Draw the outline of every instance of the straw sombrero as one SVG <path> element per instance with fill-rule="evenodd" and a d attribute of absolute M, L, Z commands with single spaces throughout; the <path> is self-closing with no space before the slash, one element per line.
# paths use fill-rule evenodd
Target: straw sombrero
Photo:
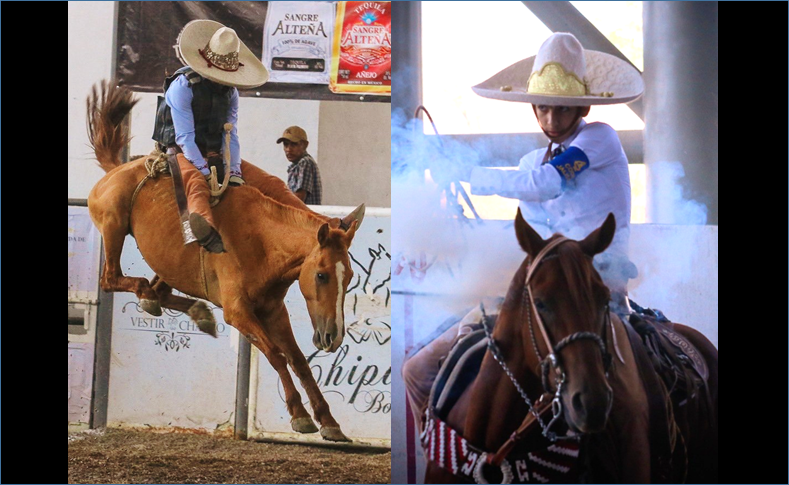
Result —
<path fill-rule="evenodd" d="M 252 88 L 262 85 L 267 81 L 269 76 L 268 72 L 262 63 L 240 40 L 235 30 L 227 27 L 218 22 L 207 20 L 195 20 L 188 23 L 181 32 L 174 47 L 181 62 L 190 67 L 200 75 L 205 78 L 218 83 L 239 88 Z"/>
<path fill-rule="evenodd" d="M 555 33 L 543 43 L 537 55 L 520 61 L 504 69 L 489 79 L 473 87 L 474 92 L 481 96 L 501 100 L 555 106 L 584 106 L 626 103 L 636 100 L 643 93 L 644 85 L 639 71 L 627 62 L 614 56 L 593 50 L 585 50 L 574 36 L 568 33 Z"/>

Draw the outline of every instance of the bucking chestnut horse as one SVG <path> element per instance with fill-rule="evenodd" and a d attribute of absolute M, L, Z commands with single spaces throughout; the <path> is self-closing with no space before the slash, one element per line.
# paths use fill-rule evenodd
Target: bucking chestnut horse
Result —
<path fill-rule="evenodd" d="M 171 177 L 159 176 L 138 184 L 149 175 L 145 157 L 123 164 L 119 160 L 119 152 L 129 139 L 121 133 L 120 123 L 137 102 L 126 88 L 107 87 L 104 83 L 100 93 L 95 87 L 88 101 L 88 132 L 98 163 L 107 173 L 91 191 L 88 201 L 90 216 L 104 238 L 105 264 L 101 279 L 102 290 L 135 292 L 145 310 L 155 315 L 161 314 L 161 307 L 188 312 L 202 330 L 215 335 L 215 321 L 205 302 L 171 294 L 173 289 L 223 308 L 225 321 L 234 327 L 263 353 L 277 372 L 283 384 L 292 427 L 296 432 L 309 433 L 319 431 L 304 406 L 288 370 L 289 365 L 306 391 L 323 439 L 335 441 L 349 441 L 334 418 L 294 337 L 284 299 L 290 286 L 298 279 L 314 329 L 313 343 L 319 349 L 332 353 L 339 348 L 345 333 L 343 308 L 346 289 L 353 276 L 348 251 L 364 213 L 364 204 L 342 220 L 323 216 L 312 211 L 290 192 L 281 180 L 244 161 L 241 166 L 247 184 L 227 189 L 221 202 L 213 208 L 214 218 L 227 250 L 221 254 L 208 253 L 196 243 L 184 245 Z M 124 276 L 119 262 L 126 234 L 132 234 L 145 260 L 156 275 L 150 283 L 146 278 Z"/>
<path fill-rule="evenodd" d="M 646 353 L 643 337 L 609 310 L 609 291 L 592 265 L 593 256 L 605 250 L 612 240 L 616 225 L 613 215 L 581 242 L 555 235 L 544 241 L 524 220 L 519 211 L 514 225 L 519 243 L 528 256 L 513 278 L 489 341 L 479 334 L 480 343 L 469 347 L 483 355 L 477 377 L 449 410 L 439 411 L 441 400 L 433 396 L 421 438 L 428 460 L 426 483 L 491 482 L 535 483 L 556 482 L 649 483 L 718 482 L 717 435 L 717 350 L 701 333 L 680 324 L 649 324 L 654 332 L 662 333 L 683 344 L 686 360 L 695 360 L 699 371 L 670 369 L 668 380 L 662 380 L 652 361 L 660 347 Z M 453 353 L 447 360 L 462 363 Z M 685 371 L 689 372 L 687 378 L 678 378 Z"/>

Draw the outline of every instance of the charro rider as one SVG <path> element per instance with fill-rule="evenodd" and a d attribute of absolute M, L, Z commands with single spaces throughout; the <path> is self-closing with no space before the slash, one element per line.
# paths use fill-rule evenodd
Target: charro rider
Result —
<path fill-rule="evenodd" d="M 207 179 L 210 175 L 209 161 L 217 160 L 221 169 L 221 153 L 229 149 L 231 154 L 229 185 L 234 186 L 245 184 L 241 171 L 240 145 L 236 127 L 238 116 L 239 96 L 237 88 L 253 88 L 266 83 L 269 74 L 259 59 L 242 43 L 234 30 L 212 20 L 195 20 L 188 23 L 181 32 L 174 47 L 178 58 L 185 66 L 164 81 L 165 96 L 159 103 L 153 137 L 162 150 L 175 151 L 185 190 L 191 230 L 200 245 L 210 252 L 219 253 L 224 252 L 224 245 L 214 223 L 209 203 L 210 190 Z M 232 124 L 229 147 L 223 145 L 223 128 L 226 122 Z"/>
<path fill-rule="evenodd" d="M 610 55 L 585 49 L 572 34 L 556 32 L 544 42 L 538 53 L 503 70 L 472 89 L 481 96 L 508 101 L 531 103 L 539 125 L 550 141 L 548 147 L 535 150 L 521 158 L 517 172 L 466 166 L 451 166 L 449 177 L 470 182 L 473 193 L 479 195 L 498 195 L 517 199 L 524 218 L 545 238 L 557 232 L 576 239 L 584 237 L 598 227 L 610 212 L 616 216 L 617 228 L 614 240 L 607 250 L 595 258 L 594 263 L 612 294 L 611 309 L 621 314 L 629 313 L 627 298 L 627 279 L 635 276 L 635 267 L 628 259 L 630 208 L 631 201 L 628 162 L 616 132 L 608 124 L 584 122 L 592 105 L 624 103 L 637 99 L 644 90 L 639 72 L 626 62 Z M 441 362 L 458 338 L 466 333 L 469 325 L 480 322 L 481 312 L 475 308 L 443 334 L 408 359 L 403 366 L 403 375 L 415 422 L 421 423 L 427 401 Z M 495 312 L 498 301 L 485 301 L 488 313 Z"/>

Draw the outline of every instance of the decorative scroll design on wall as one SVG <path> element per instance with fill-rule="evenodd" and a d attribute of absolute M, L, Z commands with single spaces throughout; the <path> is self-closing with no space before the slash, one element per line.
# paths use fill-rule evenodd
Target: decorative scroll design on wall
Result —
<path fill-rule="evenodd" d="M 355 343 L 360 344 L 373 339 L 381 346 L 388 344 L 391 339 L 391 326 L 379 318 L 376 323 L 384 326 L 387 328 L 382 330 L 372 323 L 370 318 L 366 318 L 363 322 L 357 321 L 350 324 L 347 330 L 347 334 Z"/>
<path fill-rule="evenodd" d="M 180 334 L 175 332 L 162 332 L 156 334 L 156 345 L 161 345 L 166 351 L 173 350 L 177 352 L 183 348 L 190 348 L 189 341 L 192 339 L 187 335 Z"/>
<path fill-rule="evenodd" d="M 391 294 L 390 288 L 391 274 L 391 255 L 383 245 L 379 243 L 376 248 L 368 248 L 367 252 L 370 259 L 364 264 L 349 252 L 349 255 L 352 261 L 362 272 L 356 272 L 356 282 L 349 285 L 346 294 L 354 294 L 354 302 L 356 302 L 356 293 L 360 292 L 369 296 L 385 296 L 384 304 L 388 307 Z"/>

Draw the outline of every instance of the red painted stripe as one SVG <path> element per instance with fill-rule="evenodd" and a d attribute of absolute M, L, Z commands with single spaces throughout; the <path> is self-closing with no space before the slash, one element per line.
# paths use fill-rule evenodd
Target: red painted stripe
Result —
<path fill-rule="evenodd" d="M 406 445 L 407 449 L 407 480 L 409 484 L 416 484 L 416 478 L 415 424 L 413 421 L 413 415 L 408 398 L 403 396 L 406 402 L 406 427 L 407 441 Z M 404 350 L 406 355 L 413 345 L 413 295 L 404 295 L 404 316 L 403 320 L 404 326 Z"/>

